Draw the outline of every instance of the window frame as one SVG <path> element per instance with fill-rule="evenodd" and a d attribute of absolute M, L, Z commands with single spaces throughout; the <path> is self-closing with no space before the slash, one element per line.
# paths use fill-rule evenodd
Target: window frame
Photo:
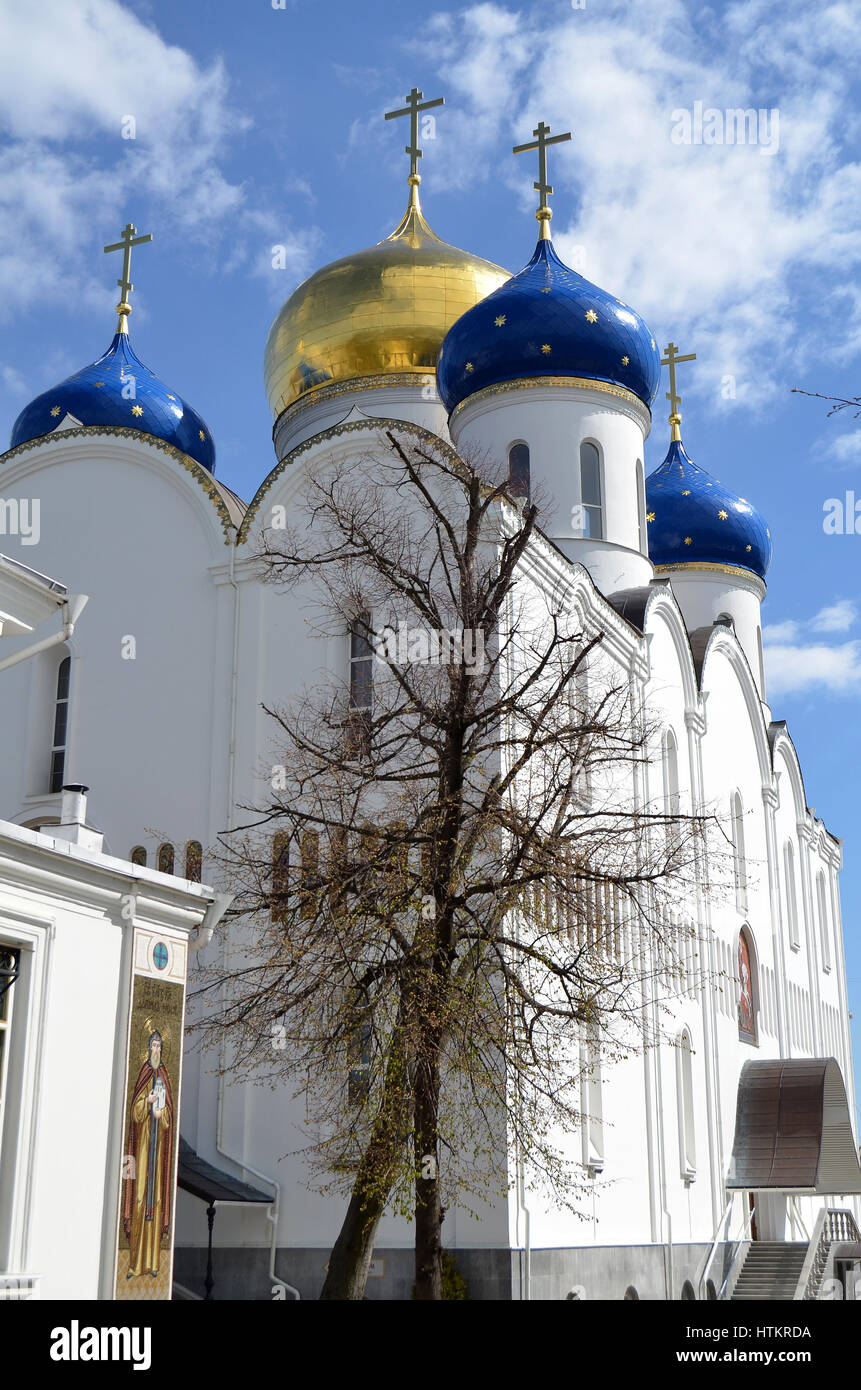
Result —
<path fill-rule="evenodd" d="M 71 656 L 67 653 L 59 663 L 56 670 L 55 691 L 53 707 L 54 711 L 49 779 L 49 794 L 55 794 L 61 791 L 65 780 L 66 759 L 68 750 L 71 674 Z M 59 736 L 62 716 L 62 742 Z"/>
<path fill-rule="evenodd" d="M 588 437 L 581 440 L 579 445 L 578 462 L 579 496 L 581 513 L 584 522 L 589 521 L 588 527 L 584 525 L 581 531 L 581 538 L 591 540 L 606 540 L 605 499 L 606 495 L 603 452 L 597 440 Z M 597 461 L 596 474 L 598 493 L 598 502 L 586 502 L 584 495 L 584 451 L 588 448 L 594 449 Z M 598 535 L 593 531 L 592 517 L 597 512 L 599 526 Z"/>

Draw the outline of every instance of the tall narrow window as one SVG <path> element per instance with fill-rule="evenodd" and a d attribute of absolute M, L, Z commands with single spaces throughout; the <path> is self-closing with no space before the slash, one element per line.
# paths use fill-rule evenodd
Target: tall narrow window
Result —
<path fill-rule="evenodd" d="M 761 698 L 764 702 L 766 698 L 766 689 L 762 634 L 761 627 L 757 625 L 757 647 L 760 682 L 760 692 Z"/>
<path fill-rule="evenodd" d="M 794 852 L 791 841 L 787 840 L 784 846 L 784 864 L 785 898 L 787 921 L 787 930 L 790 947 L 794 950 L 800 949 L 800 940 L 795 875 Z"/>
<path fill-rule="evenodd" d="M 818 909 L 821 941 L 822 967 L 826 972 L 831 970 L 830 928 L 827 901 L 826 881 L 824 871 L 819 871 L 817 878 L 817 887 Z"/>
<path fill-rule="evenodd" d="M 513 497 L 528 498 L 530 493 L 530 451 L 528 445 L 522 442 L 518 442 L 509 447 L 508 460 L 509 489 Z"/>
<path fill-rule="evenodd" d="M 604 536 L 600 456 L 595 444 L 585 440 L 580 447 L 580 467 L 581 501 L 583 512 L 583 536 L 593 539 L 600 539 Z"/>
<path fill-rule="evenodd" d="M 756 976 L 755 956 L 748 931 L 745 927 L 739 934 L 737 950 L 738 996 L 738 1023 L 739 1039 L 748 1042 L 757 1043 L 758 982 Z"/>
<path fill-rule="evenodd" d="M 685 1028 L 680 1039 L 677 1054 L 677 1078 L 680 1157 L 681 1175 L 686 1182 L 692 1181 L 696 1174 L 693 1067 L 692 1063 L 693 1051 L 690 1033 Z"/>
<path fill-rule="evenodd" d="M 200 882 L 202 875 L 202 845 L 193 839 L 186 843 L 185 850 L 185 878 L 192 882 Z"/>
<path fill-rule="evenodd" d="M 604 1166 L 604 1156 L 603 1097 L 600 1055 L 598 1047 L 593 1044 L 588 1049 L 583 1060 L 585 1069 L 581 1082 L 581 1103 L 582 1151 L 583 1163 L 591 1177 L 601 1172 Z"/>
<path fill-rule="evenodd" d="M 9 1061 L 9 1032 L 12 1014 L 13 988 L 19 972 L 20 960 L 20 952 L 0 944 L 0 1141 L 2 1141 L 4 1127 L 3 1123 Z"/>
<path fill-rule="evenodd" d="M 159 846 L 157 860 L 158 870 L 163 873 L 172 875 L 174 872 L 175 858 L 175 854 L 173 845 L 169 843 L 164 843 Z"/>
<path fill-rule="evenodd" d="M 669 729 L 665 732 L 664 741 L 663 770 L 664 782 L 664 794 L 665 808 L 668 815 L 677 815 L 679 810 L 679 782 L 677 742 L 673 731 Z"/>
<path fill-rule="evenodd" d="M 736 909 L 744 914 L 747 910 L 747 875 L 744 830 L 744 812 L 740 794 L 736 791 L 731 798 L 731 826 Z"/>
<path fill-rule="evenodd" d="M 284 832 L 278 832 L 273 836 L 271 899 L 270 913 L 272 921 L 283 922 L 287 917 L 289 886 L 289 835 Z"/>
<path fill-rule="evenodd" d="M 130 853 L 130 862 L 138 866 L 145 867 L 147 862 L 147 852 L 145 847 L 138 845 L 133 848 Z"/>
<path fill-rule="evenodd" d="M 71 658 L 66 656 L 60 664 L 58 670 L 51 766 L 50 789 L 51 793 L 61 791 L 64 780 L 68 723 L 68 716 Z"/>
<path fill-rule="evenodd" d="M 367 1098 L 370 1088 L 370 1075 L 372 1055 L 372 1032 L 370 1022 L 364 1020 L 355 1031 L 350 1048 L 350 1067 L 348 1079 L 348 1100 L 351 1105 L 358 1105 Z"/>
<path fill-rule="evenodd" d="M 306 830 L 302 833 L 300 848 L 302 889 L 301 907 L 303 918 L 312 919 L 316 912 L 316 898 L 319 874 L 319 836 L 315 830 Z"/>
<path fill-rule="evenodd" d="M 363 610 L 354 621 L 350 629 L 350 705 L 349 738 L 350 750 L 355 753 L 368 753 L 370 746 L 371 720 L 373 689 L 373 650 L 370 642 L 371 628 L 371 614 Z"/>
<path fill-rule="evenodd" d="M 643 467 L 642 462 L 638 459 L 636 463 L 636 477 L 639 547 L 640 551 L 643 555 L 648 555 L 648 544 L 645 505 L 645 489 Z"/>

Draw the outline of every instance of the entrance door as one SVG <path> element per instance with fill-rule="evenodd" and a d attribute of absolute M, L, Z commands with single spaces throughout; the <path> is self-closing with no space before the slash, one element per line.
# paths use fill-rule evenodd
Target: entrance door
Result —
<path fill-rule="evenodd" d="M 757 1241 L 760 1239 L 758 1217 L 755 1210 L 757 1193 L 748 1192 L 748 1203 L 750 1212 L 754 1214 L 750 1223 L 750 1237 L 752 1241 Z"/>

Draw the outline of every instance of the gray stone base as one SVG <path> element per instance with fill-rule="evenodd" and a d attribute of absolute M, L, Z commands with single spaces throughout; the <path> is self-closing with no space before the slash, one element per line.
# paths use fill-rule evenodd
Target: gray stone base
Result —
<path fill-rule="evenodd" d="M 667 1247 L 648 1245 L 532 1250 L 528 1297 L 536 1301 L 576 1299 L 595 1300 L 622 1300 L 631 1288 L 642 1301 L 666 1299 L 669 1262 Z M 471 1301 L 517 1301 L 526 1296 L 525 1253 L 516 1250 L 463 1248 L 452 1251 L 459 1270 L 467 1281 Z M 272 1299 L 280 1296 L 268 1273 L 269 1252 L 258 1248 L 216 1248 L 213 1252 L 213 1298 L 218 1301 Z M 414 1257 L 411 1249 L 382 1249 L 375 1252 L 376 1276 L 368 1279 L 366 1298 L 370 1301 L 410 1300 L 414 1275 Z M 299 1289 L 302 1300 L 317 1300 L 322 1286 L 328 1250 L 291 1248 L 278 1250 L 276 1276 Z M 207 1254 L 204 1248 L 182 1247 L 175 1251 L 175 1280 L 194 1292 L 203 1296 Z M 694 1283 L 697 1269 L 708 1248 L 704 1243 L 673 1246 L 673 1299 L 680 1299 L 685 1281 Z"/>

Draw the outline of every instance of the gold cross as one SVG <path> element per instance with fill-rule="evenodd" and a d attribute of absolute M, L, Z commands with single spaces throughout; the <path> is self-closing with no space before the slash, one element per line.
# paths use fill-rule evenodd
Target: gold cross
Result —
<path fill-rule="evenodd" d="M 137 228 L 129 222 L 122 232 L 120 242 L 103 247 L 104 252 L 108 253 L 120 250 L 124 251 L 123 260 L 122 276 L 117 282 L 121 292 L 121 298 L 117 308 L 118 317 L 117 332 L 128 333 L 127 318 L 131 311 L 129 296 L 134 287 L 130 278 L 131 247 L 153 240 L 153 234 L 136 235 Z"/>
<path fill-rule="evenodd" d="M 406 115 L 410 115 L 410 144 L 405 147 L 405 151 L 410 157 L 410 171 L 409 182 L 417 185 L 420 179 L 417 168 L 417 163 L 423 153 L 418 144 L 418 113 L 444 104 L 444 98 L 422 102 L 423 92 L 414 87 L 405 99 L 407 103 L 405 107 L 385 114 L 386 120 L 402 117 Z"/>
<path fill-rule="evenodd" d="M 681 399 L 676 390 L 676 364 L 696 360 L 696 354 L 679 355 L 679 351 L 676 345 L 671 341 L 665 349 L 667 356 L 661 359 L 661 365 L 669 367 L 670 391 L 665 394 L 670 403 L 671 410 L 669 421 L 672 427 L 672 441 L 681 441 L 680 431 L 681 417 L 679 408 L 681 404 Z"/>
<path fill-rule="evenodd" d="M 551 136 L 551 127 L 542 121 L 533 132 L 536 140 L 512 148 L 514 153 L 528 152 L 537 149 L 539 162 L 539 178 L 534 184 L 534 188 L 539 194 L 539 206 L 536 216 L 541 224 L 541 238 L 549 238 L 549 221 L 552 214 L 546 200 L 554 191 L 547 179 L 546 149 L 548 145 L 569 141 L 572 137 L 571 132 Z"/>

